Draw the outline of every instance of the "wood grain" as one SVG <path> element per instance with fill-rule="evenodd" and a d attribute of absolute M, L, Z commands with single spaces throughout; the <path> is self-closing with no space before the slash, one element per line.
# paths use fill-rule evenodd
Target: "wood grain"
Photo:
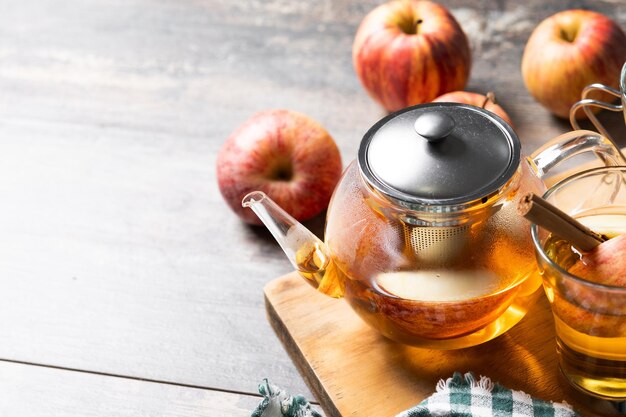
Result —
<path fill-rule="evenodd" d="M 202 416 L 237 417 L 246 416 L 261 402 L 261 397 L 231 393 L 212 391 L 119 378 L 4 362 L 0 361 L 0 416 L 58 417 L 73 417 L 77 416 L 92 417 L 183 417 Z"/>
<path fill-rule="evenodd" d="M 363 417 L 370 416 L 391 417 L 417 404 L 434 392 L 437 381 L 453 376 L 454 372 L 472 372 L 476 375 L 485 375 L 511 389 L 520 390 L 541 399 L 560 402 L 565 400 L 583 413 L 595 415 L 600 410 L 614 413 L 614 409 L 604 402 L 591 399 L 573 390 L 559 373 L 552 314 L 546 298 L 542 296 L 523 320 L 502 336 L 479 346 L 451 351 L 443 351 L 415 348 L 390 341 L 365 324 L 344 301 L 327 297 L 314 290 L 295 272 L 270 282 L 265 288 L 268 316 L 273 326 L 329 417 Z"/>
<path fill-rule="evenodd" d="M 262 296 L 262 285 L 292 268 L 265 230 L 243 226 L 222 201 L 215 179 L 215 157 L 228 134 L 257 110 L 279 107 L 301 111 L 320 121 L 337 140 L 346 164 L 354 157 L 361 137 L 384 113 L 359 86 L 351 65 L 351 42 L 359 22 L 379 1 L 245 1 L 109 0 L 77 1 L 3 0 L 0 15 L 0 338 L 0 358 L 252 393 L 266 375 L 290 391 L 310 394 L 265 320 Z M 519 65 L 525 41 L 536 23 L 565 6 L 560 1 L 445 0 L 470 37 L 474 62 L 468 90 L 495 90 L 501 103 L 512 116 L 527 153 L 569 127 L 537 106 L 522 86 Z M 626 6 L 622 1 L 568 1 L 568 7 L 586 7 L 605 13 L 626 24 Z M 324 219 L 322 215 L 307 225 L 321 234 Z"/>

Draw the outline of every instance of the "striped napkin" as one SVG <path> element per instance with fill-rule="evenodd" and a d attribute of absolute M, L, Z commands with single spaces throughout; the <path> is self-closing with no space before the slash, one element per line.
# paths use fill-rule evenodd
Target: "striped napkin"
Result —
<path fill-rule="evenodd" d="M 536 399 L 523 392 L 511 390 L 493 382 L 489 378 L 482 376 L 478 379 L 471 373 L 462 374 L 456 371 L 453 376 L 445 380 L 440 380 L 436 388 L 436 392 L 416 406 L 397 415 L 396 417 L 578 417 L 577 413 L 566 403 L 554 403 Z M 291 397 L 278 388 L 269 384 L 266 379 L 259 387 L 259 392 L 265 397 L 250 417 L 321 417 L 302 396 Z"/>

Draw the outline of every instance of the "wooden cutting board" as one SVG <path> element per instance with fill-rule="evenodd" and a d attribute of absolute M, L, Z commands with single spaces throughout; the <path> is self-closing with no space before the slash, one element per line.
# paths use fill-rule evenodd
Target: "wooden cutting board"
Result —
<path fill-rule="evenodd" d="M 478 375 L 484 375 L 512 389 L 524 391 L 538 398 L 555 401 L 566 401 L 584 412 L 592 407 L 596 410 L 606 409 L 606 414 L 611 414 L 611 407 L 603 402 L 587 399 L 570 388 L 558 370 L 552 314 L 544 295 L 519 324 L 503 335 L 480 346 L 452 351 L 438 351 L 405 346 L 388 340 L 369 327 L 353 312 L 345 301 L 329 298 L 314 290 L 294 271 L 270 282 L 264 289 L 269 320 L 328 417 L 390 417 L 418 403 L 433 392 L 439 379 L 450 377 L 455 371 L 466 372 L 471 371 Z"/>
<path fill-rule="evenodd" d="M 543 295 L 519 324 L 503 335 L 481 346 L 451 351 L 436 351 L 405 346 L 388 340 L 369 327 L 353 312 L 345 301 L 329 298 L 315 291 L 294 271 L 270 282 L 264 289 L 269 320 L 305 379 L 329 417 L 390 417 L 418 403 L 433 392 L 439 379 L 450 377 L 455 371 L 466 372 L 471 371 L 478 375 L 484 375 L 512 389 L 524 391 L 539 398 L 554 401 L 567 401 L 584 414 L 595 415 L 616 415 L 615 409 L 608 402 L 592 399 L 572 389 L 558 370 L 553 319 L 547 300 Z M 566 172 L 547 180 L 549 185 L 572 174 Z M 580 166 L 578 170 L 590 168 L 599 164 L 593 163 Z"/>

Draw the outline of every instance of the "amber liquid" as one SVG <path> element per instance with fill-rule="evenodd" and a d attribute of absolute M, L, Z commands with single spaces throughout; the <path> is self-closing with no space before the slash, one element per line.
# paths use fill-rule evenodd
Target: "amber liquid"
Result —
<path fill-rule="evenodd" d="M 393 273 L 368 286 L 357 280 L 348 280 L 346 284 L 346 297 L 358 313 L 386 336 L 401 343 L 440 349 L 456 349 L 475 345 L 491 340 L 511 328 L 522 319 L 539 294 L 540 278 L 536 273 L 509 284 L 487 271 L 460 271 L 437 270 Z M 467 291 L 467 278 L 475 278 L 474 284 L 489 283 L 484 287 Z"/>
<path fill-rule="evenodd" d="M 326 269 L 331 260 L 325 255 L 322 249 L 317 243 L 311 244 L 307 244 L 299 248 L 296 254 L 297 271 L 314 287 L 318 288 L 323 279 L 326 274 Z"/>
<path fill-rule="evenodd" d="M 546 292 L 553 306 L 560 364 L 564 374 L 576 388 L 599 397 L 612 400 L 626 400 L 626 315 L 623 310 L 607 314 L 602 310 L 607 299 L 615 303 L 626 302 L 626 294 L 621 295 L 604 294 L 590 288 L 586 290 L 581 287 L 569 292 L 574 296 L 568 296 L 568 289 L 573 290 L 566 280 L 555 288 L 552 284 L 546 284 Z M 602 213 L 580 217 L 577 219 L 597 231 L 611 237 L 626 232 L 626 216 Z M 570 269 L 582 256 L 568 243 L 555 236 L 549 236 L 543 248 L 551 258 L 564 269 Z"/>
<path fill-rule="evenodd" d="M 501 334 L 520 321 L 540 293 L 541 279 L 534 267 L 534 261 L 523 260 L 529 265 L 525 272 L 516 277 L 501 278 L 489 269 L 440 269 L 424 271 L 401 271 L 378 275 L 373 281 L 349 276 L 316 245 L 305 245 L 296 252 L 297 270 L 312 286 L 329 295 L 337 297 L 344 296 L 354 309 L 364 320 L 389 338 L 407 344 L 442 349 L 454 349 L 483 343 Z M 524 262 L 505 250 L 499 262 L 516 262 L 521 266 Z"/>
<path fill-rule="evenodd" d="M 345 291 L 345 278 L 343 274 L 335 265 L 331 258 L 325 253 L 324 249 L 317 243 L 312 244 L 308 242 L 297 250 L 295 257 L 298 273 L 307 280 L 307 282 L 319 291 L 327 295 L 335 298 L 339 298 L 343 296 Z"/>

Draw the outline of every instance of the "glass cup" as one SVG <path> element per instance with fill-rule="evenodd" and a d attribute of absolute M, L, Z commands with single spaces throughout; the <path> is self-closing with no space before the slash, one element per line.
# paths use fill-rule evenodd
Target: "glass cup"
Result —
<path fill-rule="evenodd" d="M 559 363 L 562 373 L 574 387 L 594 397 L 612 401 L 619 409 L 626 404 L 626 286 L 619 285 L 606 276 L 602 284 L 597 276 L 594 281 L 567 272 L 580 257 L 569 244 L 533 223 L 531 232 L 539 268 L 542 275 L 544 288 L 554 315 Z M 581 172 L 560 182 L 549 189 L 542 197 L 594 230 L 612 237 L 626 232 L 626 167 L 605 167 Z M 626 272 L 626 251 L 624 255 L 624 276 Z M 619 268 L 619 262 L 615 262 L 615 268 Z"/>

